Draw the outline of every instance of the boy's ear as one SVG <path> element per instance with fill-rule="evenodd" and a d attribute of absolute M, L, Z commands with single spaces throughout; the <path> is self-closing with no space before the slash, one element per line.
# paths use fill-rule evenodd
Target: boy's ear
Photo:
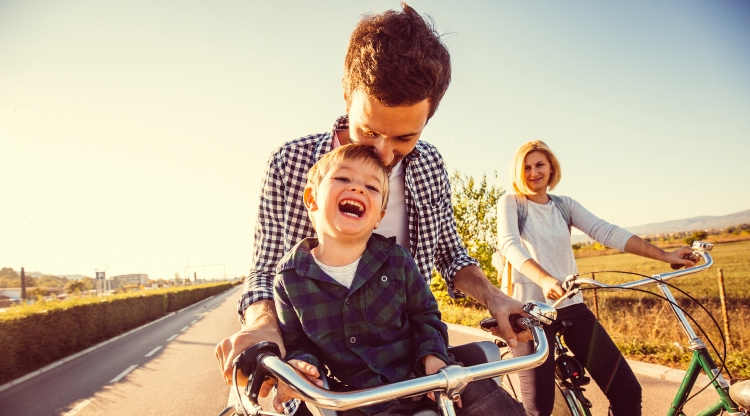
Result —
<path fill-rule="evenodd" d="M 380 216 L 380 217 L 377 221 L 374 227 L 374 229 L 377 229 L 380 223 L 384 217 L 386 212 L 385 210 L 382 210 Z"/>
<path fill-rule="evenodd" d="M 313 189 L 310 187 L 306 187 L 304 191 L 303 197 L 304 203 L 308 211 L 315 211 L 318 209 Z"/>

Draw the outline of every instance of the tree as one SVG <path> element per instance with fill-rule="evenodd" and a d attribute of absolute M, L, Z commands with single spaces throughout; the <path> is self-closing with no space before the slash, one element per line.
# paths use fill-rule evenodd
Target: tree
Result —
<path fill-rule="evenodd" d="M 82 292 L 86 290 L 86 286 L 82 281 L 76 280 L 69 280 L 65 285 L 64 289 L 67 294 L 71 294 L 77 292 Z"/>
<path fill-rule="evenodd" d="M 182 281 L 182 280 L 179 273 L 175 273 L 175 279 L 174 277 L 175 285 L 181 285 Z"/>
<path fill-rule="evenodd" d="M 505 192 L 498 186 L 488 184 L 486 174 L 482 175 L 481 180 L 477 181 L 471 175 L 463 175 L 455 170 L 450 179 L 452 194 L 452 202 L 458 233 L 465 245 L 470 255 L 479 261 L 481 268 L 485 275 L 489 277 L 493 284 L 497 284 L 497 270 L 491 265 L 491 258 L 497 243 L 497 228 L 496 224 L 497 204 L 500 197 Z"/>
<path fill-rule="evenodd" d="M 85 286 L 85 290 L 92 290 L 94 289 L 96 284 L 96 280 L 94 278 L 88 277 L 84 277 L 80 279 L 80 282 Z"/>
<path fill-rule="evenodd" d="M 31 290 L 26 295 L 30 298 L 34 298 L 45 297 L 49 295 L 49 291 L 40 287 L 38 287 Z"/>

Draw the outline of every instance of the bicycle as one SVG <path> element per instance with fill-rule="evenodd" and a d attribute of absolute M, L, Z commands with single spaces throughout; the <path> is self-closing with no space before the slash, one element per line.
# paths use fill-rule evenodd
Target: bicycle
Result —
<path fill-rule="evenodd" d="M 340 411 L 390 401 L 396 398 L 406 398 L 434 392 L 439 413 L 429 412 L 434 415 L 455 416 L 454 403 L 469 382 L 496 377 L 529 369 L 542 364 L 549 354 L 549 345 L 540 324 L 550 324 L 556 317 L 556 311 L 548 305 L 532 301 L 523 307 L 527 316 L 513 315 L 511 321 L 517 330 L 531 329 L 536 351 L 531 355 L 504 360 L 476 363 L 467 366 L 451 365 L 445 367 L 435 374 L 367 389 L 344 392 L 335 392 L 318 387 L 297 372 L 282 359 L 277 345 L 270 342 L 262 342 L 246 350 L 233 360 L 233 384 L 237 392 L 237 397 L 241 397 L 237 381 L 238 371 L 242 371 L 250 379 L 244 391 L 250 405 L 245 405 L 242 400 L 232 406 L 227 406 L 218 416 L 234 414 L 244 416 L 253 415 L 281 416 L 276 412 L 263 410 L 258 403 L 258 397 L 262 383 L 271 376 L 289 385 L 311 409 L 313 414 L 336 414 L 325 410 Z M 486 341 L 464 345 L 485 344 L 476 348 L 483 349 L 490 343 L 498 359 L 499 351 L 493 342 Z M 419 416 L 428 416 L 423 411 Z"/>
<path fill-rule="evenodd" d="M 574 324 L 569 320 L 554 321 L 555 335 L 554 353 L 555 357 L 555 391 L 553 416 L 591 416 L 592 403 L 584 395 L 584 386 L 590 384 L 590 378 L 586 376 L 585 367 L 572 355 L 568 355 L 568 350 L 562 341 L 562 337 L 567 329 Z M 484 318 L 480 324 L 481 328 L 488 332 L 497 325 L 495 318 Z M 512 395 L 517 398 L 512 382 L 508 379 L 502 386 Z M 503 341 L 499 340 L 495 343 L 500 347 L 508 347 Z"/>
<path fill-rule="evenodd" d="M 704 264 L 687 269 L 650 276 L 640 275 L 646 278 L 617 285 L 607 284 L 575 274 L 566 278 L 563 284 L 566 294 L 552 305 L 554 309 L 563 301 L 583 290 L 598 288 L 607 289 L 624 289 L 641 290 L 637 287 L 656 284 L 662 294 L 661 298 L 667 301 L 673 313 L 689 340 L 689 347 L 693 352 L 692 358 L 682 382 L 667 414 L 668 416 L 683 415 L 682 408 L 693 396 L 688 397 L 701 371 L 708 375 L 719 397 L 715 402 L 697 414 L 703 416 L 717 415 L 725 411 L 730 415 L 747 415 L 750 407 L 750 380 L 741 381 L 730 386 L 722 374 L 723 364 L 721 368 L 717 367 L 709 353 L 706 345 L 695 332 L 686 317 L 686 313 L 677 303 L 669 288 L 668 280 L 707 270 L 713 265 L 713 260 L 709 253 L 714 244 L 696 241 L 692 246 L 694 254 L 703 258 Z M 556 351 L 562 351 L 556 363 L 556 382 L 557 388 L 554 415 L 570 415 L 577 416 L 590 415 L 590 402 L 583 394 L 583 386 L 589 382 L 583 371 L 576 375 L 565 371 L 569 368 L 574 373 L 583 368 L 574 357 L 568 356 L 561 340 L 562 332 L 556 331 Z M 722 357 L 717 350 L 717 357 Z M 560 396 L 565 400 L 557 400 Z M 707 384 L 701 391 L 708 388 Z M 565 326 L 562 322 L 557 325 Z M 619 272 L 630 274 L 637 273 Z"/>

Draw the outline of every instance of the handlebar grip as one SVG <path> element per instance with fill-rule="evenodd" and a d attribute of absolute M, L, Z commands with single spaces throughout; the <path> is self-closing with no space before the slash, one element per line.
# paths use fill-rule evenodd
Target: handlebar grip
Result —
<path fill-rule="evenodd" d="M 496 319 L 491 317 L 486 317 L 488 318 L 483 318 L 480 324 L 481 329 L 487 332 L 491 332 L 491 329 L 498 326 L 497 323 Z"/>
<path fill-rule="evenodd" d="M 689 255 L 686 258 L 692 261 L 693 261 L 697 262 L 700 258 L 700 256 L 694 253 Z M 673 270 L 677 270 L 686 266 L 684 266 L 680 264 L 671 264 L 670 266 Z"/>
<path fill-rule="evenodd" d="M 509 319 L 511 326 L 515 333 L 519 333 L 527 330 L 526 326 L 522 324 L 521 320 L 524 318 L 520 314 L 515 314 L 511 315 Z M 480 323 L 480 327 L 485 331 L 490 332 L 492 328 L 499 326 L 495 318 L 488 317 L 483 319 Z"/>

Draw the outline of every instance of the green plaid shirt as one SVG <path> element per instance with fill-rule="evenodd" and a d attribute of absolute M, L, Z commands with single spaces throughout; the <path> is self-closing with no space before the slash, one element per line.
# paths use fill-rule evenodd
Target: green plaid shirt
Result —
<path fill-rule="evenodd" d="M 349 289 L 334 280 L 320 269 L 310 252 L 318 243 L 316 238 L 307 238 L 296 245 L 280 262 L 274 282 L 274 300 L 288 359 L 299 359 L 315 365 L 324 375 L 323 366 L 327 366 L 333 375 L 348 386 L 358 389 L 406 380 L 412 374 L 424 374 L 421 358 L 431 353 L 447 363 L 448 328 L 441 320 L 436 301 L 410 254 L 390 239 L 373 233 L 359 263 L 355 277 Z"/>

